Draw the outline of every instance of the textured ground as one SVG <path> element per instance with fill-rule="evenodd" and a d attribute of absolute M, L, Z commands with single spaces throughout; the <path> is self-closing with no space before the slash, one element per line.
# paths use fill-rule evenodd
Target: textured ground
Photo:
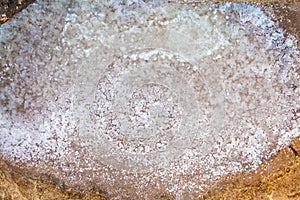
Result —
<path fill-rule="evenodd" d="M 239 199 L 250 199 L 254 197 L 258 199 L 264 198 L 275 199 L 293 198 L 297 199 L 299 188 L 297 188 L 297 177 L 299 174 L 299 161 L 297 155 L 299 146 L 295 145 L 291 148 L 287 148 L 281 151 L 274 160 L 269 164 L 263 165 L 253 174 L 248 174 L 244 173 L 229 177 L 223 178 L 212 186 L 212 190 L 207 194 L 207 198 L 216 199 L 228 198 Z M 14 200 L 13 195 L 18 195 L 23 197 L 36 199 L 41 198 L 47 199 L 52 198 L 73 199 L 84 198 L 84 195 L 68 190 L 66 185 L 56 178 L 50 178 L 46 175 L 41 175 L 33 180 L 27 179 L 20 170 L 1 161 L 3 172 L 2 174 L 5 180 L 3 187 L 3 197 L 8 198 L 11 194 Z M 144 90 L 136 90 L 132 92 L 140 96 L 149 95 L 146 99 L 151 104 L 152 99 L 158 98 L 159 93 L 153 93 L 154 89 L 159 88 L 164 96 L 160 96 L 162 104 L 173 94 L 169 92 L 169 88 L 175 91 L 166 81 L 165 83 L 168 87 L 157 85 L 147 85 Z M 135 69 L 130 64 L 130 60 L 135 58 L 129 58 L 119 59 L 107 73 L 117 81 L 120 76 L 113 71 L 117 69 L 121 71 L 131 70 Z M 87 199 L 92 198 L 99 199 L 109 195 L 104 193 L 91 183 L 87 193 Z M 175 103 L 171 102 L 163 105 L 167 110 L 171 110 L 173 115 L 177 113 L 181 114 L 181 107 L 176 106 L 176 98 Z M 143 120 L 147 119 L 147 115 L 143 114 L 148 112 L 146 110 L 136 114 L 143 116 L 136 119 L 144 126 L 151 126 L 151 121 L 146 123 Z M 298 22 L 293 15 L 297 17 L 297 11 L 292 7 L 288 7 L 291 11 L 285 14 L 289 20 Z M 164 120 L 169 118 L 167 114 L 162 122 L 168 124 L 165 129 L 170 130 L 176 126 L 177 121 Z M 103 88 L 108 87 L 110 83 L 104 78 L 101 79 L 98 87 Z M 107 112 L 97 105 L 95 109 L 96 114 L 96 118 L 103 112 Z M 288 29 L 297 36 L 297 26 L 287 26 Z M 146 107 L 150 113 L 156 113 L 156 103 L 151 107 Z M 105 100 L 101 100 L 101 95 L 96 96 L 97 102 L 104 102 L 101 104 L 108 105 Z M 131 163 L 124 165 L 127 171 L 134 169 Z M 136 101 L 130 100 L 132 106 L 139 106 L 140 99 Z M 108 159 L 105 164 L 113 164 L 120 161 Z M 153 151 L 151 146 L 142 150 L 146 153 Z M 161 196 L 161 198 L 173 198 L 166 193 Z M 132 151 L 125 146 L 120 149 L 127 152 Z M 122 69 L 123 64 L 127 62 L 129 59 L 129 64 L 123 66 L 129 66 Z M 174 63 L 172 54 L 170 60 L 165 62 Z M 34 105 L 29 105 L 29 109 L 35 110 Z M 132 143 L 128 144 L 134 147 L 132 150 L 133 152 L 137 151 Z M 150 58 L 150 63 L 157 61 Z M 123 123 L 126 118 L 119 118 Z M 160 166 L 165 168 L 167 165 L 161 164 Z M 182 61 L 178 60 L 179 64 L 174 64 L 179 66 Z M 291 17 L 289 17 L 289 13 L 294 13 Z M 46 190 L 49 185 L 54 186 Z M 202 94 L 205 93 L 205 89 L 202 89 Z M 126 87 L 122 90 L 129 91 Z M 156 131 L 154 128 L 150 133 Z M 141 66 L 148 66 L 145 63 Z M 132 129 L 138 132 L 139 129 Z M 187 106 L 182 108 L 187 110 Z M 108 137 L 113 137 L 113 135 L 108 135 Z M 129 86 L 133 84 L 128 82 Z M 27 149 L 25 152 L 30 153 Z M 125 109 L 121 107 L 117 109 Z M 297 115 L 295 110 L 295 112 L 295 118 Z M 283 184 L 287 187 L 282 187 Z M 95 193 L 101 193 L 101 195 Z M 187 195 L 185 198 L 189 198 Z"/>
<path fill-rule="evenodd" d="M 239 174 L 235 174 L 222 179 L 216 182 L 214 186 L 200 199 L 255 199 L 278 200 L 292 199 L 296 200 L 300 198 L 300 186 L 299 188 L 300 180 L 299 178 L 300 174 L 300 163 L 299 150 L 300 140 L 298 139 L 288 148 L 282 149 L 273 159 L 260 166 L 254 173 Z"/>
<path fill-rule="evenodd" d="M 13 17 L 13 15 L 14 15 L 19 12 L 23 9 L 25 8 L 33 2 L 35 0 L 1 0 L 0 3 L 0 24 L 4 23 L 9 19 Z"/>
<path fill-rule="evenodd" d="M 245 200 L 249 199 L 282 200 L 288 199 L 292 200 L 296 200 L 300 198 L 300 159 L 299 155 L 300 149 L 300 139 L 296 139 L 290 148 L 282 149 L 273 159 L 260 166 L 258 170 L 253 173 L 237 174 L 218 180 L 204 196 L 198 199 L 241 199 Z M 89 199 L 100 200 L 109 199 L 106 193 L 93 187 L 88 188 L 88 192 L 85 194 L 76 193 L 62 184 L 59 180 L 50 177 L 46 175 L 41 175 L 39 176 L 25 173 L 13 167 L 8 165 L 2 160 L 0 162 L 0 196 L 3 200 L 20 199 L 42 199 L 46 200 L 55 199 Z M 166 194 L 157 195 L 157 199 L 167 200 L 168 199 L 174 199 L 173 197 Z"/>

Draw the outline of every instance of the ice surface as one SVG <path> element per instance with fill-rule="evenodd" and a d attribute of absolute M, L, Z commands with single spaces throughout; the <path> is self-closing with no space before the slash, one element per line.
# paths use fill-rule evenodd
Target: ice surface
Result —
<path fill-rule="evenodd" d="M 299 120 L 296 116 L 300 109 L 299 84 L 299 55 L 294 37 L 286 33 L 255 4 L 231 3 L 186 5 L 166 2 L 118 1 L 68 1 L 50 2 L 38 1 L 0 27 L 0 154 L 6 159 L 36 167 L 37 171 L 45 171 L 58 177 L 68 185 L 84 187 L 92 183 L 106 191 L 115 199 L 142 197 L 146 199 L 153 199 L 156 193 L 167 192 L 179 199 L 196 196 L 205 190 L 206 184 L 230 173 L 253 170 L 299 134 Z"/>

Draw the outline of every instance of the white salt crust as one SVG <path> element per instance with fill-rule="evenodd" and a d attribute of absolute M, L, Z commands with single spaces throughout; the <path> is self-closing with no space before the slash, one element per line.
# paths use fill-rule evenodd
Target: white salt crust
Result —
<path fill-rule="evenodd" d="M 38 172 L 45 172 L 58 177 L 69 186 L 78 186 L 82 189 L 92 184 L 108 193 L 112 199 L 154 199 L 158 193 L 168 193 L 179 199 L 193 199 L 205 191 L 207 184 L 230 173 L 255 170 L 264 160 L 269 158 L 299 134 L 299 112 L 300 108 L 299 85 L 299 55 L 294 37 L 286 33 L 255 4 L 233 3 L 187 5 L 162 2 L 123 1 L 125 2 L 65 1 L 53 2 L 37 1 L 8 22 L 0 27 L 0 153 L 5 159 L 35 167 Z"/>

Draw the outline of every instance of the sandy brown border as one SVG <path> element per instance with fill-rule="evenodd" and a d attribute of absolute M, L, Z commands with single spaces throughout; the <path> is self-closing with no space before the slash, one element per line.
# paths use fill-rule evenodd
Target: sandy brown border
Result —
<path fill-rule="evenodd" d="M 288 199 L 295 200 L 300 199 L 300 138 L 296 138 L 289 147 L 284 148 L 275 156 L 270 160 L 261 165 L 255 172 L 249 173 L 243 173 L 233 174 L 222 178 L 210 186 L 210 189 L 199 199 L 267 199 L 271 200 Z M 101 200 L 110 198 L 102 191 L 94 187 L 87 188 L 85 193 L 81 193 L 65 186 L 62 182 L 54 177 L 51 177 L 45 174 L 35 175 L 27 171 L 23 171 L 14 167 L 7 162 L 0 158 L 0 200 L 21 199 L 99 199 Z M 300 0 L 287 0 L 283 1 L 267 0 L 252 1 L 253 2 L 263 2 L 262 7 L 268 7 L 271 1 L 274 7 L 275 13 L 274 19 L 279 21 L 280 25 L 299 39 L 300 33 Z M 2 6 L 4 1 L 0 3 L 0 13 L 5 13 L 0 15 L 0 24 L 4 23 L 16 13 L 28 6 L 33 0 L 7 0 L 13 3 L 4 10 Z M 165 194 L 161 194 L 156 198 L 165 200 L 174 198 Z M 186 3 L 186 1 L 175 1 L 177 2 Z M 241 0 L 236 2 L 250 2 Z M 16 2 L 21 2 L 22 5 L 16 4 Z M 227 2 L 225 1 L 213 1 L 216 2 Z M 194 3 L 200 1 L 192 1 Z M 281 22 L 279 18 L 283 19 Z"/>
<path fill-rule="evenodd" d="M 17 13 L 24 9 L 29 5 L 35 1 L 36 0 L 0 0 L 0 25 L 6 22 L 11 18 Z"/>

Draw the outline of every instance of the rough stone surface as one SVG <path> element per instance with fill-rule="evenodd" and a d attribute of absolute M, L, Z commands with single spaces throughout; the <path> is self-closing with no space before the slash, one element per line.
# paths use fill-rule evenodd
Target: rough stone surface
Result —
<path fill-rule="evenodd" d="M 287 199 L 296 200 L 300 198 L 300 186 L 299 188 L 300 180 L 300 162 L 299 151 L 296 153 L 294 149 L 288 148 L 284 148 L 270 161 L 263 164 L 253 173 L 249 173 L 235 174 L 221 179 L 214 183 L 210 190 L 199 199 L 257 199 L 276 200 Z M 293 148 L 299 149 L 300 137 L 294 141 Z"/>
<path fill-rule="evenodd" d="M 209 190 L 198 199 L 246 199 L 279 200 L 286 199 L 297 200 L 300 196 L 299 180 L 300 172 L 300 157 L 294 151 L 289 148 L 284 148 L 270 161 L 267 162 L 262 165 L 253 173 L 247 173 L 235 174 L 221 179 L 211 185 Z M 0 162 L 0 196 L 1 200 L 21 199 L 43 199 L 47 200 L 58 199 L 85 199 L 102 200 L 109 199 L 109 196 L 102 191 L 92 186 L 87 189 L 85 194 L 83 193 L 74 192 L 71 188 L 68 188 L 57 179 L 44 175 L 28 174 L 28 172 L 22 171 L 12 166 L 7 165 L 2 159 Z M 156 199 L 163 200 L 171 200 L 175 198 L 167 194 L 162 193 L 156 196 Z M 300 138 L 294 140 L 293 149 L 300 149 Z"/>
<path fill-rule="evenodd" d="M 14 15 L 19 12 L 33 2 L 35 1 L 33 0 L 1 0 L 0 3 L 0 25 L 4 23 L 9 20 L 9 19 L 13 17 L 13 15 Z"/>
<path fill-rule="evenodd" d="M 297 154 L 297 142 L 290 145 L 290 141 L 299 134 L 299 95 L 299 54 L 295 47 L 296 39 L 282 30 L 254 4 L 212 4 L 199 8 L 195 5 L 137 4 L 122 5 L 118 4 L 97 5 L 92 15 L 85 15 L 90 8 L 90 3 L 79 8 L 77 2 L 63 4 L 38 2 L 33 5 L 34 17 L 43 19 L 22 24 L 22 32 L 1 38 L 3 46 L 0 54 L 2 58 L 1 93 L 1 152 L 4 158 L 13 162 L 11 167 L 3 166 L 5 180 L 9 180 L 12 174 L 4 171 L 17 166 L 23 170 L 34 169 L 38 175 L 44 173 L 51 177 L 56 177 L 57 181 L 45 183 L 59 188 L 63 195 L 72 195 L 64 193 L 65 187 L 77 188 L 87 193 L 88 185 L 98 188 L 98 194 L 104 189 L 111 198 L 163 198 L 190 199 L 202 194 L 212 181 L 223 177 L 230 173 L 241 172 L 243 177 L 277 152 L 283 145 L 291 147 L 282 154 L 290 157 L 289 153 Z M 30 179 L 12 178 L 11 186 L 3 188 L 4 196 L 22 195 L 26 198 L 42 198 L 21 185 L 29 185 Z M 255 185 L 248 191 L 241 190 L 245 197 L 264 195 L 265 190 L 257 189 Z M 3 34 L 21 25 L 11 21 L 12 25 L 3 26 L 0 30 Z M 244 182 L 235 182 L 243 188 L 254 182 L 246 177 Z M 23 40 L 19 49 L 15 49 L 14 44 L 19 34 Z M 212 192 L 207 196 L 233 195 L 222 189 L 222 193 Z M 250 51 L 263 53 L 267 49 L 266 57 L 258 58 Z M 296 188 L 294 193 L 284 193 L 289 197 L 298 196 Z M 41 11 L 46 8 L 49 15 L 46 19 Z M 10 194 L 7 188 L 16 188 L 15 194 Z M 65 6 L 69 7 L 68 12 L 58 12 Z M 135 10 L 123 13 L 122 9 L 129 10 L 134 5 Z M 278 191 L 268 197 L 278 198 Z M 22 173 L 13 173 L 14 177 L 22 177 Z M 223 181 L 229 190 L 232 185 Z M 100 9 L 107 9 L 105 17 Z M 15 182 L 21 186 L 18 192 Z M 91 19 L 87 25 L 85 17 Z M 152 35 L 159 35 L 154 41 Z M 283 156 L 277 158 L 282 162 Z M 276 15 L 269 10 L 271 16 Z"/>

